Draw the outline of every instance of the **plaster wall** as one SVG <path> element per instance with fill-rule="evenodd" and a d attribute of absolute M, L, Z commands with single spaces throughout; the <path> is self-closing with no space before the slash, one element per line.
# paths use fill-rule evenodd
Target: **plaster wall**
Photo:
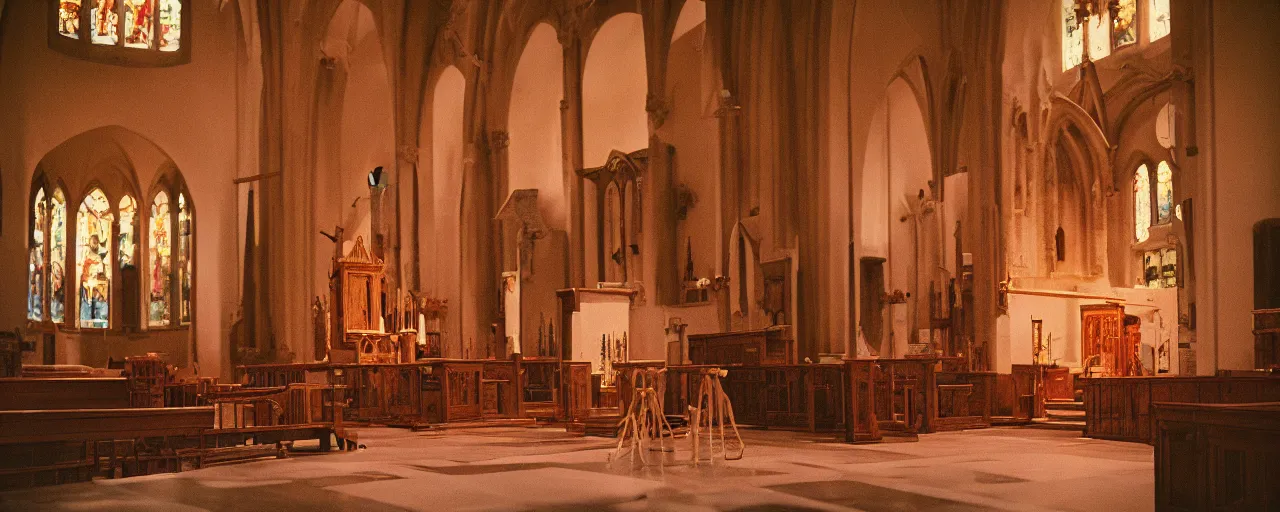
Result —
<path fill-rule="evenodd" d="M 510 141 L 508 149 L 507 188 L 503 197 L 518 189 L 539 189 L 538 204 L 546 223 L 559 229 L 567 230 L 568 210 L 564 189 L 561 141 L 562 136 L 560 102 L 564 96 L 563 77 L 563 52 L 552 26 L 540 23 L 533 31 L 521 54 L 514 76 L 507 126 Z"/>

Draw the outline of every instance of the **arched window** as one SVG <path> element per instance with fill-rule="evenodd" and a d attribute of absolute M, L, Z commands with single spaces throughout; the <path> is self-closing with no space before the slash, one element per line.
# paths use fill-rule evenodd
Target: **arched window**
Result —
<path fill-rule="evenodd" d="M 178 193 L 178 242 L 179 300 L 179 323 L 184 326 L 191 322 L 192 247 L 193 217 L 192 209 L 188 204 L 184 193 Z"/>
<path fill-rule="evenodd" d="M 166 192 L 162 190 L 154 196 L 151 207 L 149 242 L 150 286 L 148 314 L 148 327 L 169 326 L 171 319 L 171 291 L 172 267 L 171 216 L 169 200 Z"/>
<path fill-rule="evenodd" d="M 1172 170 L 1167 161 L 1161 161 L 1157 167 L 1156 191 L 1157 223 L 1162 224 L 1169 222 L 1171 219 L 1173 208 L 1173 193 Z"/>
<path fill-rule="evenodd" d="M 1170 0 L 1149 0 L 1148 22 L 1149 26 L 1149 41 L 1155 41 L 1168 35 L 1171 31 L 1170 16 Z"/>
<path fill-rule="evenodd" d="M 1134 192 L 1135 233 L 1137 242 L 1143 242 L 1148 239 L 1150 227 L 1152 223 L 1151 199 L 1152 195 L 1149 170 L 1145 163 L 1138 167 L 1134 177 Z"/>
<path fill-rule="evenodd" d="M 29 266 L 27 316 L 28 320 L 39 321 L 44 320 L 44 308 L 45 258 L 44 249 L 45 233 L 47 229 L 47 203 L 44 188 L 36 190 L 32 205 L 31 229 L 29 243 Z"/>
<path fill-rule="evenodd" d="M 144 66 L 163 66 L 181 64 L 189 59 L 189 16 L 185 16 L 188 0 L 60 0 L 49 3 L 56 22 L 51 24 L 50 46 L 62 52 L 78 57 L 118 64 Z"/>
<path fill-rule="evenodd" d="M 1177 268 L 1177 247 L 1151 248 L 1165 244 L 1158 239 L 1152 243 L 1142 244 L 1149 240 L 1152 226 L 1169 224 L 1174 216 L 1172 168 L 1167 161 L 1161 161 L 1156 166 L 1154 185 L 1148 164 L 1139 165 L 1134 178 L 1134 213 L 1136 242 L 1141 244 L 1142 268 L 1142 281 L 1148 288 L 1171 288 L 1177 286 L 1176 272 Z"/>
<path fill-rule="evenodd" d="M 79 327 L 84 328 L 94 328 L 105 329 L 110 327 L 110 300 L 112 267 L 111 244 L 114 221 L 109 200 L 101 189 L 95 188 L 87 194 L 79 209 L 77 216 L 77 267 L 79 283 Z"/>
<path fill-rule="evenodd" d="M 66 243 L 67 227 L 66 222 L 67 214 L 66 199 L 62 189 L 54 189 L 50 204 L 49 223 L 50 254 L 49 261 L 49 312 L 50 320 L 55 323 L 62 323 L 65 318 L 65 281 Z"/>
<path fill-rule="evenodd" d="M 1115 50 L 1138 42 L 1138 22 L 1141 14 L 1145 14 L 1149 29 L 1149 41 L 1156 41 L 1169 33 L 1169 0 L 1114 0 L 1110 2 L 1097 3 L 1080 0 L 1062 0 L 1062 59 L 1064 72 L 1083 63 L 1086 48 L 1090 59 L 1096 61 L 1107 57 Z"/>

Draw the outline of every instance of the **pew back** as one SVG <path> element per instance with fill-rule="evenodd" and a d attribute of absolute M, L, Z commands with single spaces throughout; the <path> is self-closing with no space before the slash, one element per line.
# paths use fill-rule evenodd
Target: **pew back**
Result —
<path fill-rule="evenodd" d="M 1089 437 L 1136 442 L 1152 443 L 1157 429 L 1153 416 L 1152 404 L 1159 402 L 1214 404 L 1226 404 L 1280 401 L 1280 376 L 1202 377 L 1154 376 L 1150 377 L 1108 377 L 1083 379 L 1086 424 L 1085 435 Z"/>
<path fill-rule="evenodd" d="M 130 391 L 127 379 L 123 378 L 0 378 L 0 411 L 28 410 L 107 409 L 129 408 L 131 401 Z"/>

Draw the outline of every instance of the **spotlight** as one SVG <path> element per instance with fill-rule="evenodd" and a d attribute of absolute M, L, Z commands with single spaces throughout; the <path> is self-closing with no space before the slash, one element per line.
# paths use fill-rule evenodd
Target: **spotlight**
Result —
<path fill-rule="evenodd" d="M 382 180 L 383 168 L 382 166 L 378 166 L 371 171 L 368 175 L 368 183 L 370 187 L 379 187 L 383 186 Z"/>

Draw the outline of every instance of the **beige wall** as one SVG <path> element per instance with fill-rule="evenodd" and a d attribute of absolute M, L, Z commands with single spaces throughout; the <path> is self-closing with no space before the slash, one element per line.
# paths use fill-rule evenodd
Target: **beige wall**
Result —
<path fill-rule="evenodd" d="M 1264 218 L 1280 217 L 1280 144 L 1276 144 L 1280 128 L 1280 67 L 1271 64 L 1280 53 L 1280 4 L 1264 1 L 1214 0 L 1211 12 L 1211 26 L 1195 25 L 1195 30 L 1212 30 L 1213 38 L 1208 57 L 1209 68 L 1198 74 L 1197 95 L 1210 103 L 1198 109 L 1201 164 L 1207 172 L 1199 178 L 1200 193 L 1196 201 L 1196 251 L 1198 335 L 1198 372 L 1210 373 L 1215 369 L 1253 368 L 1251 321 L 1253 289 L 1252 227 Z"/>

